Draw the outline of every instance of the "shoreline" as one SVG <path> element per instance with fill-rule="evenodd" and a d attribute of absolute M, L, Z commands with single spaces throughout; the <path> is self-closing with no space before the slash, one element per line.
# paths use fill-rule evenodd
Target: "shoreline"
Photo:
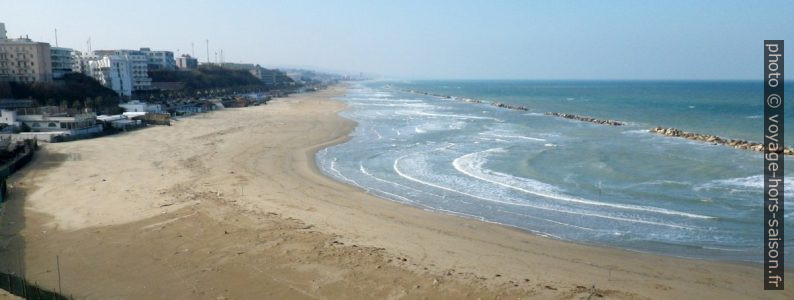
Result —
<path fill-rule="evenodd" d="M 102 139 L 47 146 L 29 166 L 13 177 L 15 187 L 7 215 L 16 215 L 16 220 L 0 219 L 0 261 L 11 261 L 20 236 L 26 274 L 46 287 L 55 287 L 50 260 L 59 252 L 66 275 L 63 292 L 83 298 L 132 297 L 206 298 L 263 295 L 284 298 L 400 298 L 487 297 L 575 298 L 597 295 L 621 299 L 660 299 L 678 296 L 711 298 L 736 296 L 759 297 L 792 296 L 791 292 L 764 295 L 758 266 L 678 258 L 540 237 L 515 227 L 435 212 L 377 197 L 323 175 L 315 161 L 316 151 L 348 140 L 356 122 L 337 115 L 345 108 L 344 102 L 328 100 L 344 92 L 337 86 L 331 91 L 290 96 L 265 106 L 215 112 L 180 122 L 171 128 L 154 128 Z M 110 170 L 106 166 L 114 151 L 123 151 L 133 162 L 121 161 Z M 279 272 L 284 279 L 268 277 L 264 271 Z M 186 150 L 179 142 L 196 143 Z M 86 193 L 102 196 L 84 200 Z"/>

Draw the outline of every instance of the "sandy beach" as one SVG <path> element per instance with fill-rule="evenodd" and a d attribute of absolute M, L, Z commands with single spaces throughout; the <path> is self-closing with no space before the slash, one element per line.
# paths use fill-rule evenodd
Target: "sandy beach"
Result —
<path fill-rule="evenodd" d="M 154 127 L 108 137 L 42 146 L 32 163 L 9 179 L 10 201 L 6 203 L 0 221 L 0 271 L 20 274 L 48 289 L 59 290 L 56 256 L 60 259 L 62 293 L 81 299 L 585 299 L 714 299 L 794 299 L 793 291 L 763 292 L 761 266 L 672 258 L 603 247 L 581 245 L 544 238 L 504 226 L 421 210 L 379 198 L 321 175 L 314 164 L 314 152 L 331 144 L 344 142 L 356 124 L 337 115 L 346 105 L 330 99 L 344 94 L 345 86 L 336 86 L 324 91 L 277 99 L 264 106 L 222 110 L 175 121 L 172 126 Z"/>

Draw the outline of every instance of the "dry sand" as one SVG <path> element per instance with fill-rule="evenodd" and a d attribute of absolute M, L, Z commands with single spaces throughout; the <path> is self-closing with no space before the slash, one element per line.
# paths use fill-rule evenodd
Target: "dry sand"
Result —
<path fill-rule="evenodd" d="M 0 270 L 23 275 L 47 288 L 58 290 L 56 256 L 60 257 L 63 294 L 92 299 L 400 299 L 509 299 L 526 298 L 599 299 L 794 299 L 794 292 L 763 292 L 760 266 L 707 262 L 650 255 L 602 247 L 585 246 L 543 238 L 499 225 L 429 212 L 374 197 L 358 189 L 326 178 L 317 170 L 313 158 L 316 150 L 345 140 L 355 124 L 336 115 L 345 105 L 328 99 L 345 92 L 342 86 L 319 92 L 278 99 L 265 106 L 224 110 L 180 120 L 170 127 L 156 127 L 103 138 L 45 145 L 30 165 L 9 179 L 11 197 L 0 220 Z"/>

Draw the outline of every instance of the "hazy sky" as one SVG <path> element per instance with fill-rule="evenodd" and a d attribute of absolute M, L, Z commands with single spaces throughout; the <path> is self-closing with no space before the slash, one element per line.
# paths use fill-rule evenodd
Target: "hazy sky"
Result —
<path fill-rule="evenodd" d="M 226 62 L 251 62 L 269 66 L 299 66 L 380 74 L 402 78 L 561 79 L 759 79 L 762 75 L 763 39 L 786 39 L 794 48 L 794 1 L 730 1 L 607 1 L 216 1 L 135 0 L 131 1 L 68 1 L 0 0 L 0 21 L 5 23 L 10 36 L 29 35 L 32 39 L 54 43 L 54 28 L 58 29 L 59 45 L 84 50 L 89 36 L 94 50 L 101 49 L 148 47 L 182 53 L 191 53 L 191 42 L 195 43 L 195 53 L 203 62 L 206 58 L 205 38 L 210 40 L 210 58 L 214 60 L 214 53 L 223 48 Z"/>

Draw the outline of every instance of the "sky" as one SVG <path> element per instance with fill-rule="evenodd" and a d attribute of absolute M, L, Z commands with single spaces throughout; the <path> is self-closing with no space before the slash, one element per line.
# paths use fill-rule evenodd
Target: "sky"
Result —
<path fill-rule="evenodd" d="M 10 38 L 26 34 L 32 39 L 54 44 L 56 27 L 59 46 L 85 50 L 90 37 L 93 50 L 149 47 L 155 50 L 172 50 L 178 55 L 194 53 L 202 62 L 207 60 L 207 39 L 209 43 L 209 60 L 216 61 L 216 53 L 222 50 L 225 62 L 257 63 L 267 67 L 300 67 L 329 71 L 370 74 L 401 79 L 578 79 L 595 80 L 640 79 L 682 80 L 759 79 L 763 77 L 763 39 L 782 39 L 794 42 L 794 1 L 727 1 L 377 1 L 244 1 L 240 0 L 212 1 L 192 0 L 79 1 L 0 0 L 0 22 L 5 23 Z"/>

